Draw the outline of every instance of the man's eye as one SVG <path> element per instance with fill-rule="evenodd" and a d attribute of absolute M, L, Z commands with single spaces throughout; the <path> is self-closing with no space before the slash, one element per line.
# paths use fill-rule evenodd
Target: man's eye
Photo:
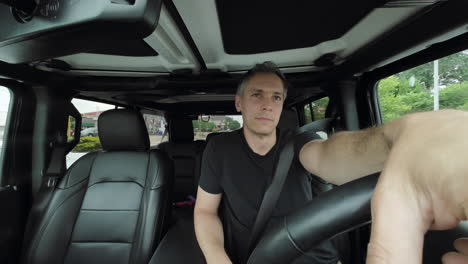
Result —
<path fill-rule="evenodd" d="M 261 95 L 259 93 L 255 93 L 251 95 L 254 97 L 259 97 Z"/>
<path fill-rule="evenodd" d="M 276 96 L 275 95 L 274 100 L 278 101 L 282 101 L 282 97 L 280 96 Z"/>

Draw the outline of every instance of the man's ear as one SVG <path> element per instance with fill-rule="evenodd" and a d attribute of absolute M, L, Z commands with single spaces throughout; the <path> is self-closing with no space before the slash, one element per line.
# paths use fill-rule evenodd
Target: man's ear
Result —
<path fill-rule="evenodd" d="M 236 94 L 235 97 L 235 105 L 237 112 L 241 112 L 241 98 L 240 96 Z"/>

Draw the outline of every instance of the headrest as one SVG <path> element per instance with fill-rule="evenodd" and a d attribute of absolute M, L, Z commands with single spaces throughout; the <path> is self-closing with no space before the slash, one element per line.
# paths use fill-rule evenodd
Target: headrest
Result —
<path fill-rule="evenodd" d="M 187 142 L 192 142 L 194 139 L 194 134 L 192 120 L 190 119 L 171 119 L 169 123 L 169 134 L 170 142 L 180 143 Z"/>
<path fill-rule="evenodd" d="M 278 125 L 278 129 L 279 128 L 282 130 L 292 129 L 294 130 L 298 128 L 299 127 L 299 123 L 296 111 L 293 109 L 283 109 Z"/>
<path fill-rule="evenodd" d="M 222 134 L 222 132 L 213 132 L 209 134 L 206 136 L 206 142 L 207 142 L 213 138 L 214 136 Z"/>
<path fill-rule="evenodd" d="M 103 113 L 99 116 L 98 123 L 98 130 L 101 143 L 103 149 L 109 151 L 123 150 L 128 151 L 145 151 L 149 149 L 149 137 L 146 126 L 142 117 L 141 113 L 135 110 L 125 109 L 116 109 L 114 110 L 110 110 Z"/>

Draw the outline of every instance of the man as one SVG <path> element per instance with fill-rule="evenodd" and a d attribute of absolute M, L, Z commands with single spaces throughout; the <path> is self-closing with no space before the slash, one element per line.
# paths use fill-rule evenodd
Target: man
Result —
<path fill-rule="evenodd" d="M 247 258 L 250 235 L 265 191 L 272 177 L 280 151 L 290 135 L 285 131 L 281 131 L 276 128 L 282 111 L 283 103 L 287 93 L 284 76 L 270 63 L 264 63 L 257 66 L 247 73 L 237 92 L 235 104 L 237 110 L 242 113 L 243 121 L 243 129 L 214 137 L 208 143 L 203 156 L 202 169 L 195 211 L 195 225 L 197 238 L 208 263 L 239 263 L 244 262 Z M 270 226 L 281 216 L 287 214 L 299 208 L 312 198 L 308 173 L 299 163 L 297 158 L 290 171 L 282 193 L 272 217 Z M 336 250 L 330 242 L 326 242 L 295 263 L 335 264 L 338 259 Z M 222 226 L 217 213 L 221 200 L 223 196 L 223 209 L 225 220 L 225 226 L 229 228 L 229 257 L 225 252 Z"/>
<path fill-rule="evenodd" d="M 440 229 L 450 228 L 466 217 L 468 193 L 464 191 L 468 186 L 468 164 L 463 156 L 468 152 L 468 140 L 464 140 L 468 129 L 468 113 L 452 110 L 427 113 L 412 114 L 378 127 L 355 132 L 344 132 L 335 134 L 327 140 L 314 140 L 305 144 L 300 150 L 298 159 L 305 169 L 331 183 L 341 184 L 375 172 L 382 171 L 379 181 L 372 199 L 372 230 L 368 253 L 368 263 L 421 263 L 424 234 L 429 228 Z M 197 239 L 208 263 L 232 263 L 225 249 L 223 227 L 217 212 L 222 198 L 228 214 L 228 220 L 234 219 L 234 245 L 229 245 L 234 254 L 246 254 L 246 247 L 241 244 L 246 234 L 238 230 L 251 230 L 261 199 L 270 179 L 257 179 L 258 176 L 272 175 L 280 143 L 285 141 L 277 127 L 286 93 L 284 78 L 270 63 L 255 66 L 244 78 L 239 86 L 235 101 L 236 109 L 242 113 L 244 123 L 243 130 L 213 139 L 208 143 L 203 162 L 200 183 L 194 215 Z M 295 168 L 288 178 L 272 218 L 288 212 L 284 208 L 286 203 L 293 209 L 302 204 L 308 198 L 308 189 L 300 189 L 301 177 L 294 177 L 300 169 Z M 335 262 L 333 248 L 327 242 L 309 256 L 319 263 Z M 259 164 L 255 172 L 245 173 L 241 164 L 236 167 L 228 166 L 232 160 Z M 231 149 L 217 149 L 218 161 L 211 153 L 216 145 L 222 146 L 226 141 Z M 448 135 L 456 140 L 446 140 Z M 443 259 L 455 258 L 453 254 Z M 242 146 L 245 154 L 240 156 Z M 326 251 L 322 256 L 316 253 Z M 290 190 L 296 190 L 292 196 Z"/>

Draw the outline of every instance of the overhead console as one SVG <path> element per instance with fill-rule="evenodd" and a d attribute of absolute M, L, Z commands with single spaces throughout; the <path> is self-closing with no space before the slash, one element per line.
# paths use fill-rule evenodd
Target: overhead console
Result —
<path fill-rule="evenodd" d="M 0 60 L 10 63 L 24 63 L 80 53 L 108 49 L 117 45 L 121 42 L 126 43 L 133 41 L 139 41 L 151 34 L 155 29 L 158 23 L 162 0 L 0 0 Z"/>

